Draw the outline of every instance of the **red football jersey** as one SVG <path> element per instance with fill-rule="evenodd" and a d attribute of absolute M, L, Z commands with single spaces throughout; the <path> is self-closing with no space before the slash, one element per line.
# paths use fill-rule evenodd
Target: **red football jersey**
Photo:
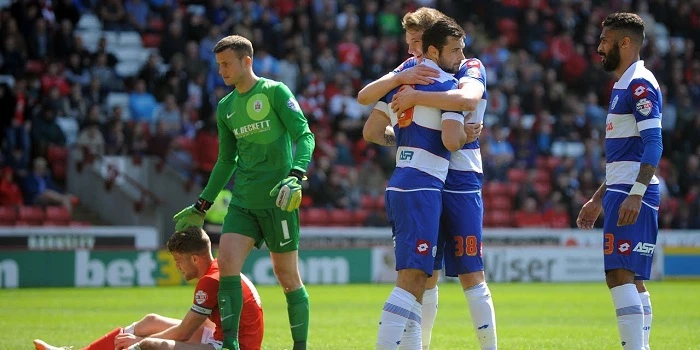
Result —
<path fill-rule="evenodd" d="M 253 350 L 260 349 L 264 328 L 261 301 L 258 293 L 251 281 L 241 273 L 241 283 L 243 295 L 243 304 L 239 326 L 239 342 L 242 350 Z M 218 260 L 215 259 L 204 276 L 199 280 L 195 289 L 194 300 L 191 310 L 207 316 L 216 326 L 213 338 L 219 341 L 223 341 L 223 333 L 221 327 L 221 321 L 220 312 L 218 306 L 219 275 Z"/>

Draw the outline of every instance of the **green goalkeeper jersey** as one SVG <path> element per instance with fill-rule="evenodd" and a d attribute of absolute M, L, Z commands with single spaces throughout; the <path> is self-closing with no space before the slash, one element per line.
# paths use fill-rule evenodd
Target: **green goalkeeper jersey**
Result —
<path fill-rule="evenodd" d="M 275 207 L 275 198 L 269 195 L 270 190 L 281 180 L 287 176 L 292 168 L 305 172 L 311 157 L 315 145 L 315 141 L 297 101 L 287 86 L 280 82 L 263 78 L 259 79 L 250 90 L 241 94 L 236 89 L 220 100 L 216 111 L 219 141 L 219 151 L 218 158 L 207 185 L 200 196 L 211 203 L 235 172 L 231 203 L 243 208 L 260 209 Z M 293 152 L 293 143 L 297 146 Z"/>

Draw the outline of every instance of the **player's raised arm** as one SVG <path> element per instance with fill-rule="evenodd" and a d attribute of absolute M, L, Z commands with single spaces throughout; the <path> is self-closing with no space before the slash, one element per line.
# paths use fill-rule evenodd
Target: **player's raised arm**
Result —
<path fill-rule="evenodd" d="M 486 90 L 485 79 L 485 70 L 479 59 L 471 59 L 464 62 L 455 76 L 459 79 L 459 88 L 447 91 L 421 91 L 410 88 L 403 89 L 393 96 L 391 103 L 392 110 L 398 114 L 414 106 L 419 105 L 453 111 L 472 111 L 476 109 Z"/>
<path fill-rule="evenodd" d="M 438 77 L 439 73 L 434 69 L 426 66 L 420 65 L 404 69 L 403 66 L 406 62 L 393 71 L 370 83 L 359 91 L 357 100 L 360 104 L 367 105 L 374 103 L 378 101 L 392 90 L 397 87 L 404 85 L 412 85 L 416 84 L 425 85 L 432 83 L 432 77 Z M 412 60 L 416 60 L 413 58 L 406 61 Z"/>
<path fill-rule="evenodd" d="M 390 117 L 388 115 L 388 107 L 387 103 L 383 101 L 379 101 L 372 110 L 363 127 L 363 137 L 366 141 L 385 146 L 396 146 L 396 139 L 394 130 L 391 125 Z"/>

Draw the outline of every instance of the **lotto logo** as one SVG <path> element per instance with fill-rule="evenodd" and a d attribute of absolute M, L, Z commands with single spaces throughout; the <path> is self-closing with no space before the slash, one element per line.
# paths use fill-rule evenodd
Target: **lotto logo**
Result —
<path fill-rule="evenodd" d="M 638 84 L 633 86 L 633 92 L 635 96 L 637 99 L 642 98 L 647 96 L 647 89 L 645 85 L 643 84 Z"/>
<path fill-rule="evenodd" d="M 612 122 L 608 122 L 606 125 L 606 131 L 612 131 L 614 128 L 614 124 Z"/>
<path fill-rule="evenodd" d="M 653 253 L 655 248 L 655 244 L 639 242 L 632 251 L 637 252 L 643 255 L 646 255 L 651 256 Z"/>
<path fill-rule="evenodd" d="M 619 254 L 624 255 L 630 255 L 631 251 L 631 241 L 629 240 L 619 240 L 618 242 L 617 249 Z"/>
<path fill-rule="evenodd" d="M 416 253 L 423 255 L 428 255 L 430 247 L 430 245 L 428 241 L 422 240 L 418 240 L 416 246 Z"/>

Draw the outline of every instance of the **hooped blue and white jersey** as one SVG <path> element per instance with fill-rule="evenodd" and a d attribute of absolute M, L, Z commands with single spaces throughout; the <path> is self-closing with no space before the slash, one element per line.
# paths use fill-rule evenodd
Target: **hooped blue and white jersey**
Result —
<path fill-rule="evenodd" d="M 465 144 L 460 150 L 453 152 L 451 156 L 448 175 L 445 185 L 444 190 L 448 192 L 469 192 L 481 190 L 483 182 L 483 166 L 479 141 L 478 139 L 470 143 Z M 467 83 L 471 83 L 475 81 L 482 84 L 484 92 L 481 99 L 478 103 L 476 109 L 472 111 L 465 111 L 465 115 L 467 116 L 466 123 L 470 123 L 479 124 L 483 122 L 488 96 L 486 90 L 486 73 L 484 65 L 476 58 L 472 58 L 463 60 L 458 73 L 454 74 L 460 85 Z"/>
<path fill-rule="evenodd" d="M 396 158 L 396 168 L 389 180 L 387 190 L 399 191 L 410 190 L 442 190 L 447 175 L 450 157 L 450 151 L 443 145 L 441 131 L 442 120 L 448 119 L 461 121 L 465 118 L 461 113 L 451 112 L 424 106 L 416 106 L 406 111 L 401 115 L 397 115 L 389 107 L 392 97 L 400 90 L 399 86 L 385 96 L 375 107 L 385 112 L 389 117 L 396 136 L 397 149 Z M 439 68 L 437 64 L 430 60 L 426 59 L 420 63 L 439 70 L 441 75 L 434 79 L 434 83 L 427 85 L 416 85 L 415 89 L 425 91 L 447 91 L 457 88 L 459 82 L 453 76 Z"/>
<path fill-rule="evenodd" d="M 483 165 L 480 150 L 479 140 L 478 139 L 473 142 L 465 144 L 459 151 L 453 152 L 450 159 L 449 170 L 444 186 L 444 190 L 450 192 L 469 192 L 481 190 L 483 182 Z M 462 60 L 459 71 L 454 76 L 458 81 L 459 85 L 476 80 L 483 85 L 484 92 L 480 101 L 474 111 L 464 111 L 465 115 L 469 117 L 465 122 L 470 123 L 479 124 L 483 122 L 484 115 L 487 104 L 486 77 L 486 73 L 484 65 L 476 58 Z M 395 74 L 407 69 L 411 68 L 419 64 L 415 56 L 404 61 L 404 62 L 392 71 Z"/>
<path fill-rule="evenodd" d="M 626 70 L 618 81 L 614 84 L 606 122 L 606 183 L 607 189 L 628 192 L 635 182 L 638 175 L 644 151 L 644 145 L 641 133 L 660 133 L 662 113 L 662 96 L 659 85 L 652 72 L 644 66 L 644 62 L 640 60 L 634 63 Z M 652 206 L 659 207 L 659 179 L 653 175 L 643 200 Z"/>

